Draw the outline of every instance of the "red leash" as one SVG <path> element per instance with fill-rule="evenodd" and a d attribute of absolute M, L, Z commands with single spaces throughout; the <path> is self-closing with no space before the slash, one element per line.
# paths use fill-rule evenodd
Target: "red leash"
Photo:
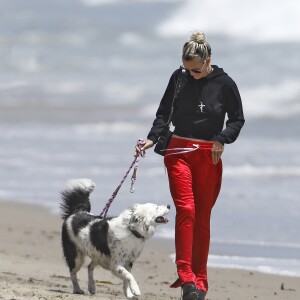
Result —
<path fill-rule="evenodd" d="M 134 193 L 134 184 L 136 180 L 136 175 L 140 157 L 145 157 L 145 151 L 141 151 L 141 152 L 136 154 L 134 159 L 123 178 L 120 183 L 107 202 L 105 206 L 100 215 L 100 217 L 106 218 L 107 214 L 108 211 L 112 203 L 121 187 L 123 183 L 124 182 L 133 166 L 134 166 L 134 170 L 131 179 L 131 185 L 130 192 L 133 193 Z M 137 146 L 140 148 L 142 148 L 145 144 L 146 143 L 143 139 L 139 139 L 137 142 Z"/>

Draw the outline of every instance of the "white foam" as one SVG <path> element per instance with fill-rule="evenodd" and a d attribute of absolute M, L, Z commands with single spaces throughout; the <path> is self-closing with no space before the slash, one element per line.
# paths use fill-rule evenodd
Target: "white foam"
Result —
<path fill-rule="evenodd" d="M 137 34 L 138 33 L 132 32 L 123 32 L 120 37 L 120 39 L 119 39 L 121 44 L 129 46 L 133 46 L 138 45 L 145 42 L 142 36 Z"/>
<path fill-rule="evenodd" d="M 224 177 L 235 177 L 239 178 L 246 177 L 258 177 L 256 178 L 265 177 L 300 177 L 300 166 L 256 166 L 248 164 L 243 165 L 235 166 L 230 165 L 226 165 L 226 168 L 224 168 Z M 165 174 L 165 169 L 160 166 L 158 167 L 149 167 L 143 171 L 144 176 L 151 177 L 156 177 Z"/>
<path fill-rule="evenodd" d="M 174 13 L 157 27 L 158 34 L 165 37 L 174 36 L 187 36 L 190 31 L 194 29 L 198 29 L 202 30 L 208 34 L 219 34 L 248 41 L 267 42 L 300 41 L 300 20 L 299 16 L 300 4 L 299 0 L 291 0 L 287 3 L 280 0 L 266 0 L 262 1 L 258 0 L 247 1 L 229 0 L 218 1 L 214 0 L 188 0 L 180 2 L 181 4 Z"/>
<path fill-rule="evenodd" d="M 211 239 L 211 242 L 215 243 L 224 244 L 237 245 L 248 246 L 263 247 L 282 248 L 296 249 L 300 249 L 300 244 L 295 243 L 279 242 L 259 241 L 258 239 L 257 241 L 253 240 L 234 240 L 216 239 Z"/>
<path fill-rule="evenodd" d="M 48 83 L 44 86 L 45 92 L 49 94 L 56 94 L 69 95 L 78 93 L 86 91 L 88 91 L 89 87 L 87 84 L 81 81 L 61 81 L 63 82 Z"/>
<path fill-rule="evenodd" d="M 21 57 L 15 61 L 15 58 L 13 63 L 11 62 L 12 65 L 17 69 L 21 71 L 30 72 L 36 72 L 40 70 L 41 69 L 41 65 L 38 60 L 37 58 L 32 56 L 33 57 Z"/>
<path fill-rule="evenodd" d="M 300 261 L 295 259 L 285 259 L 273 258 L 251 257 L 227 256 L 209 255 L 208 262 L 208 266 L 211 267 L 225 268 L 234 269 L 240 269 L 254 271 L 271 274 L 290 276 L 295 276 L 300 277 Z"/>
<path fill-rule="evenodd" d="M 170 230 L 170 228 L 159 227 L 157 230 L 157 231 L 155 235 L 157 237 L 165 239 L 173 239 L 175 236 L 175 230 Z"/>
<path fill-rule="evenodd" d="M 248 164 L 244 164 L 246 165 L 238 166 L 232 166 L 228 165 L 224 170 L 224 176 L 237 177 L 246 177 L 244 176 L 251 177 L 288 177 L 286 176 L 299 177 L 300 175 L 300 166 L 256 166 Z"/>
<path fill-rule="evenodd" d="M 14 80 L 16 81 L 7 82 L 1 81 L 0 84 L 0 89 L 1 91 L 6 90 L 17 88 L 23 87 L 28 85 L 28 82 L 24 80 Z M 1 102 L 3 101 L 2 99 Z"/>
<path fill-rule="evenodd" d="M 236 166 L 226 165 L 226 168 L 224 168 L 224 177 L 235 177 L 239 178 L 244 177 L 258 177 L 256 178 L 263 177 L 300 177 L 300 166 L 256 166 L 248 164 L 244 164 L 246 165 Z M 149 167 L 143 172 L 144 176 L 151 177 L 156 177 L 164 174 L 165 172 L 164 167 Z"/>
<path fill-rule="evenodd" d="M 300 277 L 300 261 L 295 259 L 264 258 L 262 257 L 251 257 L 231 256 L 213 255 L 209 255 L 208 260 L 208 266 L 211 267 L 231 269 L 236 269 L 254 271 L 270 274 L 289 276 Z M 175 262 L 175 254 L 171 254 L 170 257 Z"/>
<path fill-rule="evenodd" d="M 19 71 L 22 71 L 30 73 L 34 73 L 40 71 L 42 67 L 42 64 L 38 57 L 38 56 L 35 50 L 27 50 L 21 49 L 15 46 L 14 45 L 11 49 L 8 61 L 9 65 L 11 66 L 15 69 Z"/>
<path fill-rule="evenodd" d="M 122 83 L 120 82 L 114 82 L 112 81 L 103 86 L 102 89 L 103 96 L 112 104 L 122 104 L 127 103 L 125 104 L 134 103 L 139 101 L 144 98 L 143 97 L 146 92 L 146 87 L 140 84 L 141 85 L 135 84 L 136 85 Z"/>
<path fill-rule="evenodd" d="M 96 6 L 108 4 L 121 3 L 128 3 L 128 1 L 126 0 L 80 0 L 84 5 L 91 6 Z M 139 2 L 158 2 L 165 3 L 179 2 L 179 0 L 139 0 Z"/>
<path fill-rule="evenodd" d="M 0 190 L 0 195 L 1 199 L 5 199 L 9 198 L 11 194 L 10 193 L 9 191 L 4 190 Z"/>
<path fill-rule="evenodd" d="M 240 89 L 243 100 L 244 110 L 247 117 L 251 117 L 256 118 L 263 117 L 284 118 L 288 116 L 298 115 L 300 112 L 300 104 L 299 100 L 300 94 L 300 81 L 285 81 L 277 85 L 263 85 L 253 88 L 244 88 Z"/>
<path fill-rule="evenodd" d="M 98 82 L 89 82 L 82 80 L 67 80 L 63 81 L 55 81 L 46 83 L 43 87 L 46 93 L 51 94 L 57 94 L 68 95 L 85 92 L 91 91 L 95 91 L 101 94 L 103 99 L 110 104 L 128 104 L 137 102 L 141 100 L 144 96 L 147 91 L 145 85 L 141 84 L 127 84 L 123 82 L 119 82 L 111 80 L 100 87 L 99 86 Z M 109 62 L 109 68 L 122 68 L 126 69 L 127 67 L 125 63 L 121 59 L 117 58 Z M 134 43 L 134 36 L 130 41 L 131 37 L 127 36 L 124 41 L 124 43 Z M 53 101 L 49 104 L 53 104 Z M 59 99 L 59 104 L 61 101 Z"/>
<path fill-rule="evenodd" d="M 80 0 L 84 5 L 91 6 L 95 6 L 109 4 L 117 3 L 120 1 L 118 0 Z"/>
<path fill-rule="evenodd" d="M 94 123 L 78 125 L 74 129 L 80 134 L 84 135 L 96 133 L 98 134 L 101 133 L 110 133 L 139 132 L 141 131 L 141 127 L 142 125 L 138 123 L 124 122 L 102 122 L 98 123 Z"/>

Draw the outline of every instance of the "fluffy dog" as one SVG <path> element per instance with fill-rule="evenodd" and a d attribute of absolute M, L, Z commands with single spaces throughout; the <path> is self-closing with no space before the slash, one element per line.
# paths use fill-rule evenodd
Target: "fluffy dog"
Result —
<path fill-rule="evenodd" d="M 88 289 L 91 294 L 95 294 L 96 288 L 93 277 L 93 271 L 96 265 L 100 265 L 105 269 L 110 270 L 114 275 L 123 280 L 123 286 L 124 292 L 127 298 L 133 298 L 140 295 L 140 290 L 138 285 L 131 272 L 134 263 L 141 253 L 146 240 L 152 237 L 158 224 L 164 224 L 168 222 L 166 216 L 169 212 L 170 206 L 166 205 L 159 206 L 151 203 L 143 204 L 136 204 L 126 210 L 117 217 L 103 219 L 101 217 L 90 214 L 90 205 L 89 196 L 96 185 L 89 179 L 69 180 L 67 189 L 62 192 L 61 215 L 64 221 L 62 228 L 62 246 L 65 259 L 70 271 L 71 280 L 73 285 L 73 292 L 76 294 L 85 294 L 78 284 L 77 273 L 84 262 L 85 256 L 89 256 L 92 260 L 88 266 Z"/>

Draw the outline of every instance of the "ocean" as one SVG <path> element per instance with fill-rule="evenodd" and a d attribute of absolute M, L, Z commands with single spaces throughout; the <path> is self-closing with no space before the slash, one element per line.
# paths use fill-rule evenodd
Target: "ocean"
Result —
<path fill-rule="evenodd" d="M 287 6 L 278 1 L 253 1 L 245 6 L 236 0 L 227 0 L 218 5 L 211 1 L 194 1 L 158 0 L 154 1 L 88 0 L 12 0 L 0 2 L 0 132 L 0 199 L 45 205 L 54 213 L 58 213 L 60 192 L 69 178 L 90 177 L 97 185 L 91 197 L 93 213 L 99 213 L 123 177 L 133 159 L 134 149 L 137 139 L 145 138 L 151 126 L 157 107 L 172 73 L 181 63 L 181 47 L 193 29 L 203 29 L 211 45 L 213 63 L 223 68 L 237 83 L 243 100 L 246 123 L 237 141 L 226 147 L 223 155 L 224 173 L 222 189 L 212 215 L 210 266 L 245 269 L 300 277 L 300 203 L 299 199 L 300 163 L 299 151 L 300 121 L 300 62 L 298 56 L 300 45 L 299 3 L 291 0 Z M 168 181 L 161 157 L 150 151 L 140 161 L 134 193 L 130 193 L 130 177 L 125 182 L 108 213 L 116 215 L 132 204 L 150 202 L 172 205 L 169 224 L 158 229 L 157 236 L 173 239 L 175 210 L 168 189 Z"/>

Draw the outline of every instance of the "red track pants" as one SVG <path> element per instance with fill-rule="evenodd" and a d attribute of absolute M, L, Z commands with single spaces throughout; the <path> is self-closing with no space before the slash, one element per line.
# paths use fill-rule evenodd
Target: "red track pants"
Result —
<path fill-rule="evenodd" d="M 189 147 L 194 148 L 192 144 L 197 144 L 200 146 L 198 150 L 187 153 L 170 155 L 165 157 L 165 165 L 167 169 L 169 180 L 170 190 L 176 209 L 175 241 L 176 251 L 176 260 L 177 270 L 179 278 L 170 287 L 178 287 L 187 282 L 194 282 L 199 289 L 206 291 L 208 290 L 207 270 L 207 263 L 210 240 L 210 223 L 211 211 L 216 201 L 221 187 L 222 175 L 222 163 L 221 159 L 215 166 L 212 162 L 212 155 L 211 151 L 213 142 L 203 142 L 203 141 L 172 137 L 168 147 L 170 149 L 174 148 Z M 171 154 L 171 151 L 166 152 Z"/>

